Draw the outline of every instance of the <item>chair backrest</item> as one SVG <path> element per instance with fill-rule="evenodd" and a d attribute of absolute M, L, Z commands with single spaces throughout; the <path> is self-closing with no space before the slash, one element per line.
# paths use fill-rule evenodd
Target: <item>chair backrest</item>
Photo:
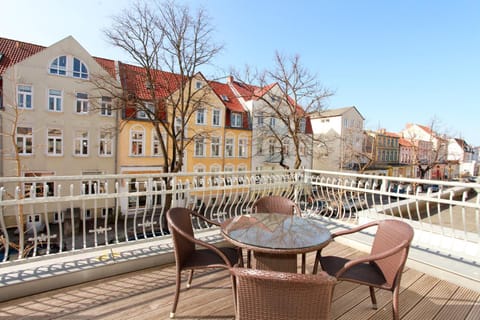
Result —
<path fill-rule="evenodd" d="M 399 251 L 399 252 L 384 259 L 376 260 L 375 263 L 381 270 L 388 284 L 392 289 L 399 280 L 408 256 L 410 245 L 414 235 L 414 229 L 408 224 L 398 220 L 382 220 L 378 222 L 378 228 L 372 245 L 371 252 L 372 255 L 381 253 L 403 244 L 403 249 Z"/>
<path fill-rule="evenodd" d="M 332 297 L 336 279 L 323 272 L 314 275 L 310 274 L 301 274 L 234 267 L 230 269 L 235 281 L 236 313 L 236 319 L 247 320 L 275 320 L 330 319 Z"/>
<path fill-rule="evenodd" d="M 254 213 L 258 212 L 259 213 L 275 213 L 291 215 L 296 215 L 294 214 L 300 215 L 301 213 L 300 209 L 296 203 L 289 199 L 285 197 L 279 196 L 266 196 L 256 200 L 252 206 L 252 212 Z"/>
<path fill-rule="evenodd" d="M 191 210 L 186 208 L 182 208 L 181 207 L 168 209 L 167 214 L 166 213 L 169 230 L 172 236 L 173 242 L 176 261 L 178 266 L 183 266 L 183 262 L 195 251 L 195 243 L 191 241 L 194 236 L 193 228 L 191 218 Z M 186 235 L 182 235 L 183 232 Z"/>

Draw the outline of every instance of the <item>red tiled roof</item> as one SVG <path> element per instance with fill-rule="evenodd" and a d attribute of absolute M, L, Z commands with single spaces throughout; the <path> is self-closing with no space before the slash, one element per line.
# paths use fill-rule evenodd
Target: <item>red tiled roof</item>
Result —
<path fill-rule="evenodd" d="M 45 49 L 45 47 L 33 44 L 5 38 L 0 37 L 0 55 L 2 56 L 0 60 L 0 75 L 4 73 L 5 69 L 15 64 L 20 62 L 29 57 Z"/>
<path fill-rule="evenodd" d="M 151 100 L 152 98 L 146 83 L 146 69 L 135 65 L 125 64 L 120 62 L 119 67 L 120 77 L 122 85 L 130 94 L 135 94 L 136 98 L 143 100 Z M 170 96 L 182 83 L 182 76 L 168 72 L 157 70 L 151 70 L 152 74 L 154 88 L 157 90 L 155 92 L 158 98 Z"/>
<path fill-rule="evenodd" d="M 212 89 L 219 97 L 223 102 L 226 107 L 230 110 L 234 112 L 246 112 L 246 111 L 233 92 L 228 84 L 226 84 L 214 81 L 209 82 L 209 83 Z M 223 97 L 227 97 L 226 101 Z"/>
<path fill-rule="evenodd" d="M 412 142 L 407 139 L 403 138 L 400 138 L 399 141 L 399 145 L 407 147 L 413 147 L 413 146 Z"/>
<path fill-rule="evenodd" d="M 99 65 L 105 70 L 114 78 L 116 78 L 115 62 L 114 60 L 97 57 L 94 57 L 94 58 Z"/>

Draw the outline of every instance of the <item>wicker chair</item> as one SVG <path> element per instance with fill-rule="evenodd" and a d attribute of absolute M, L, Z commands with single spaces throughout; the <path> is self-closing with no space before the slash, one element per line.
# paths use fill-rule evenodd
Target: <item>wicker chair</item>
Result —
<path fill-rule="evenodd" d="M 316 275 L 291 273 L 234 267 L 229 270 L 234 277 L 235 284 L 233 285 L 236 303 L 235 308 L 235 315 L 237 320 L 299 320 L 330 319 L 332 297 L 336 279 L 323 272 Z"/>
<path fill-rule="evenodd" d="M 301 211 L 299 207 L 296 203 L 289 199 L 285 197 L 279 196 L 266 196 L 256 200 L 252 206 L 252 213 L 260 212 L 265 213 L 276 213 L 292 215 L 301 215 Z"/>
<path fill-rule="evenodd" d="M 276 213 L 290 215 L 301 215 L 301 211 L 299 207 L 296 203 L 289 199 L 285 197 L 281 196 L 265 196 L 258 199 L 253 203 L 252 208 L 252 213 Z M 302 254 L 302 273 L 305 273 L 306 259 L 306 254 Z M 251 252 L 247 250 L 247 266 L 251 266 Z"/>
<path fill-rule="evenodd" d="M 413 228 L 407 223 L 397 220 L 383 220 L 368 223 L 350 230 L 342 231 L 332 234 L 332 238 L 361 231 L 367 228 L 377 226 L 378 228 L 375 235 L 370 254 L 363 257 L 351 260 L 345 258 L 334 256 L 321 256 L 321 251 L 317 252 L 313 273 L 317 273 L 318 263 L 320 263 L 322 269 L 339 280 L 349 281 L 369 286 L 371 299 L 373 308 L 376 309 L 377 305 L 374 288 L 378 288 L 392 291 L 393 296 L 392 299 L 393 319 L 399 319 L 399 296 L 401 275 L 408 256 L 410 245 L 414 235 Z"/>
<path fill-rule="evenodd" d="M 238 264 L 243 265 L 241 253 L 238 248 L 222 247 L 217 247 L 211 244 L 195 238 L 192 223 L 192 216 L 197 217 L 211 224 L 218 225 L 218 223 L 210 220 L 199 214 L 194 211 L 184 208 L 173 208 L 167 211 L 167 220 L 169 229 L 172 235 L 176 265 L 176 288 L 173 306 L 170 314 L 170 318 L 174 318 L 179 298 L 181 279 L 181 272 L 184 270 L 190 270 L 187 286 L 188 289 L 191 284 L 194 270 L 204 268 L 223 268 L 227 269 L 238 263 Z M 203 247 L 205 249 L 197 248 L 197 246 Z"/>

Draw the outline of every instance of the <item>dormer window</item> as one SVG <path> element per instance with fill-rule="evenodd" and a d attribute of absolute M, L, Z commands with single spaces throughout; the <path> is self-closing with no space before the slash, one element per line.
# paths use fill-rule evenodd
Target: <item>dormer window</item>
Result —
<path fill-rule="evenodd" d="M 224 95 L 221 95 L 222 100 L 228 102 L 229 100 L 228 96 Z"/>
<path fill-rule="evenodd" d="M 50 66 L 49 72 L 52 74 L 65 75 L 66 75 L 67 56 L 59 56 L 58 58 L 54 59 Z"/>

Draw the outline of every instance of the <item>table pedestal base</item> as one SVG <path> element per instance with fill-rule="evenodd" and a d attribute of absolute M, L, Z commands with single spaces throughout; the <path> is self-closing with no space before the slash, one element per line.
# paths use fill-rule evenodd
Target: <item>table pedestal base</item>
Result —
<path fill-rule="evenodd" d="M 297 254 L 273 254 L 257 252 L 254 252 L 254 256 L 256 260 L 256 269 L 270 270 L 286 272 L 297 273 Z"/>

